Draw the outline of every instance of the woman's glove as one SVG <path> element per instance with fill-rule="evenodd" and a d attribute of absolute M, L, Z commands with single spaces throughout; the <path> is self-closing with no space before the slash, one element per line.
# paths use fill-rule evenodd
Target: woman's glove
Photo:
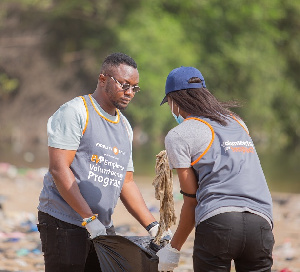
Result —
<path fill-rule="evenodd" d="M 176 249 L 171 247 L 170 243 L 168 244 L 157 252 L 156 254 L 159 258 L 158 270 L 161 271 L 172 271 L 175 269 L 174 268 L 178 267 L 179 260 L 180 256 L 180 252 Z"/>
<path fill-rule="evenodd" d="M 92 239 L 98 236 L 103 235 L 107 235 L 106 233 L 106 229 L 104 225 L 97 219 L 94 220 L 86 224 L 85 226 L 90 235 L 91 240 Z"/>

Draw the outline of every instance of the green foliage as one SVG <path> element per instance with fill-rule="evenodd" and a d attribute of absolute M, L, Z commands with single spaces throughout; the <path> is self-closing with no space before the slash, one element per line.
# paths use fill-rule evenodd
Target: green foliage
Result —
<path fill-rule="evenodd" d="M 194 52 L 194 45 L 187 39 L 179 21 L 174 17 L 164 13 L 157 3 L 148 1 L 138 10 L 131 11 L 125 24 L 121 25 L 117 28 L 117 35 L 119 38 L 119 44 L 118 49 L 126 52 L 135 58 L 139 66 L 140 79 L 142 91 L 135 97 L 133 102 L 128 109 L 128 114 L 130 115 L 134 125 L 142 126 L 150 135 L 151 140 L 158 140 L 161 135 L 166 133 L 164 128 L 170 121 L 171 115 L 167 105 L 160 107 L 160 103 L 164 96 L 164 90 L 165 80 L 169 72 L 174 68 L 181 65 L 196 65 L 196 59 L 193 55 L 186 52 Z"/>
<path fill-rule="evenodd" d="M 19 87 L 19 80 L 15 78 L 11 78 L 5 73 L 0 73 L 0 100 L 1 100 L 5 99 Z"/>
<path fill-rule="evenodd" d="M 232 99 L 240 99 L 245 101 L 245 107 L 239 111 L 250 129 L 252 135 L 261 148 L 276 150 L 295 144 L 299 145 L 299 83 L 299 77 L 295 75 L 299 70 L 299 55 L 296 51 L 299 46 L 299 4 L 294 1 L 242 1 L 238 0 L 226 1 L 213 0 L 215 1 L 202 1 L 195 4 L 191 2 L 181 5 L 179 1 L 164 1 L 168 11 L 177 16 L 181 22 L 181 26 L 192 34 L 191 40 L 197 45 L 199 69 L 203 72 L 208 87 L 215 95 L 223 100 Z M 295 97 L 292 103 L 291 97 Z M 289 103 L 290 108 L 286 108 Z"/>
<path fill-rule="evenodd" d="M 108 1 L 104 0 L 42 0 L 4 0 L 0 6 L 0 27 L 9 16 L 8 7 L 13 11 L 17 5 L 21 11 L 22 23 L 45 28 L 45 48 L 51 59 L 62 65 L 72 56 L 71 61 L 75 59 L 80 67 L 80 73 L 88 86 L 99 68 L 101 60 L 110 52 L 121 51 L 130 55 L 137 61 L 139 67 L 141 92 L 137 94 L 125 113 L 135 128 L 148 134 L 150 140 L 147 145 L 151 144 L 162 147 L 164 137 L 168 130 L 175 125 L 167 105 L 158 106 L 164 95 L 165 79 L 171 70 L 181 65 L 198 67 L 205 77 L 208 88 L 221 100 L 238 99 L 245 102 L 245 106 L 238 111 L 248 126 L 252 135 L 259 147 L 268 150 L 280 150 L 286 148 L 300 148 L 300 127 L 299 123 L 300 109 L 299 93 L 300 83 L 300 56 L 298 52 L 300 47 L 300 2 L 293 0 L 232 0 L 228 1 L 218 0 L 187 1 L 171 0 Z M 92 71 L 93 76 L 87 76 Z"/>

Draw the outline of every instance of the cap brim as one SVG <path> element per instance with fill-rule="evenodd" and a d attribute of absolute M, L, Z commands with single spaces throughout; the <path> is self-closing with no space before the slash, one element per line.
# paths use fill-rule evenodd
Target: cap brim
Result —
<path fill-rule="evenodd" d="M 166 95 L 160 104 L 160 106 L 167 102 L 168 100 Z"/>

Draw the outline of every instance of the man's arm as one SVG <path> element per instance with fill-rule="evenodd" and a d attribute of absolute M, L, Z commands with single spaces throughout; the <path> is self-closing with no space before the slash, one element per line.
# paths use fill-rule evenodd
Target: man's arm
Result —
<path fill-rule="evenodd" d="M 59 192 L 64 199 L 82 218 L 86 218 L 91 217 L 93 213 L 86 201 L 81 194 L 73 173 L 70 168 L 70 166 L 76 154 L 76 150 L 66 150 L 50 147 L 49 148 L 49 159 L 50 161 L 49 166 L 49 170 L 52 175 L 57 188 Z"/>
<path fill-rule="evenodd" d="M 189 235 L 193 229 L 195 225 L 195 209 L 197 205 L 197 199 L 183 195 L 184 201 L 181 211 L 179 223 L 176 231 L 171 241 L 171 246 L 179 251 Z M 195 195 L 198 188 L 197 180 L 192 168 L 177 168 L 177 172 L 180 183 L 181 190 L 185 193 Z"/>
<path fill-rule="evenodd" d="M 122 202 L 131 215 L 144 227 L 146 228 L 148 225 L 156 220 L 150 212 L 147 207 L 139 189 L 133 179 L 133 172 L 127 172 L 125 178 L 121 193 L 120 198 Z"/>

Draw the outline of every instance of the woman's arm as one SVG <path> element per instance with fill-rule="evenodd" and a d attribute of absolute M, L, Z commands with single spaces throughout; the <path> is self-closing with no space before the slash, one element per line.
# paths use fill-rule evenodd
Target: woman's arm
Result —
<path fill-rule="evenodd" d="M 171 241 L 171 246 L 179 251 L 193 229 L 195 225 L 195 209 L 197 205 L 197 201 L 196 198 L 189 197 L 184 195 L 184 203 L 183 203 L 180 215 L 179 223 L 175 233 Z M 192 168 L 177 168 L 177 172 L 179 179 L 181 189 L 184 193 L 194 195 L 198 189 L 198 185 L 196 176 Z"/>

